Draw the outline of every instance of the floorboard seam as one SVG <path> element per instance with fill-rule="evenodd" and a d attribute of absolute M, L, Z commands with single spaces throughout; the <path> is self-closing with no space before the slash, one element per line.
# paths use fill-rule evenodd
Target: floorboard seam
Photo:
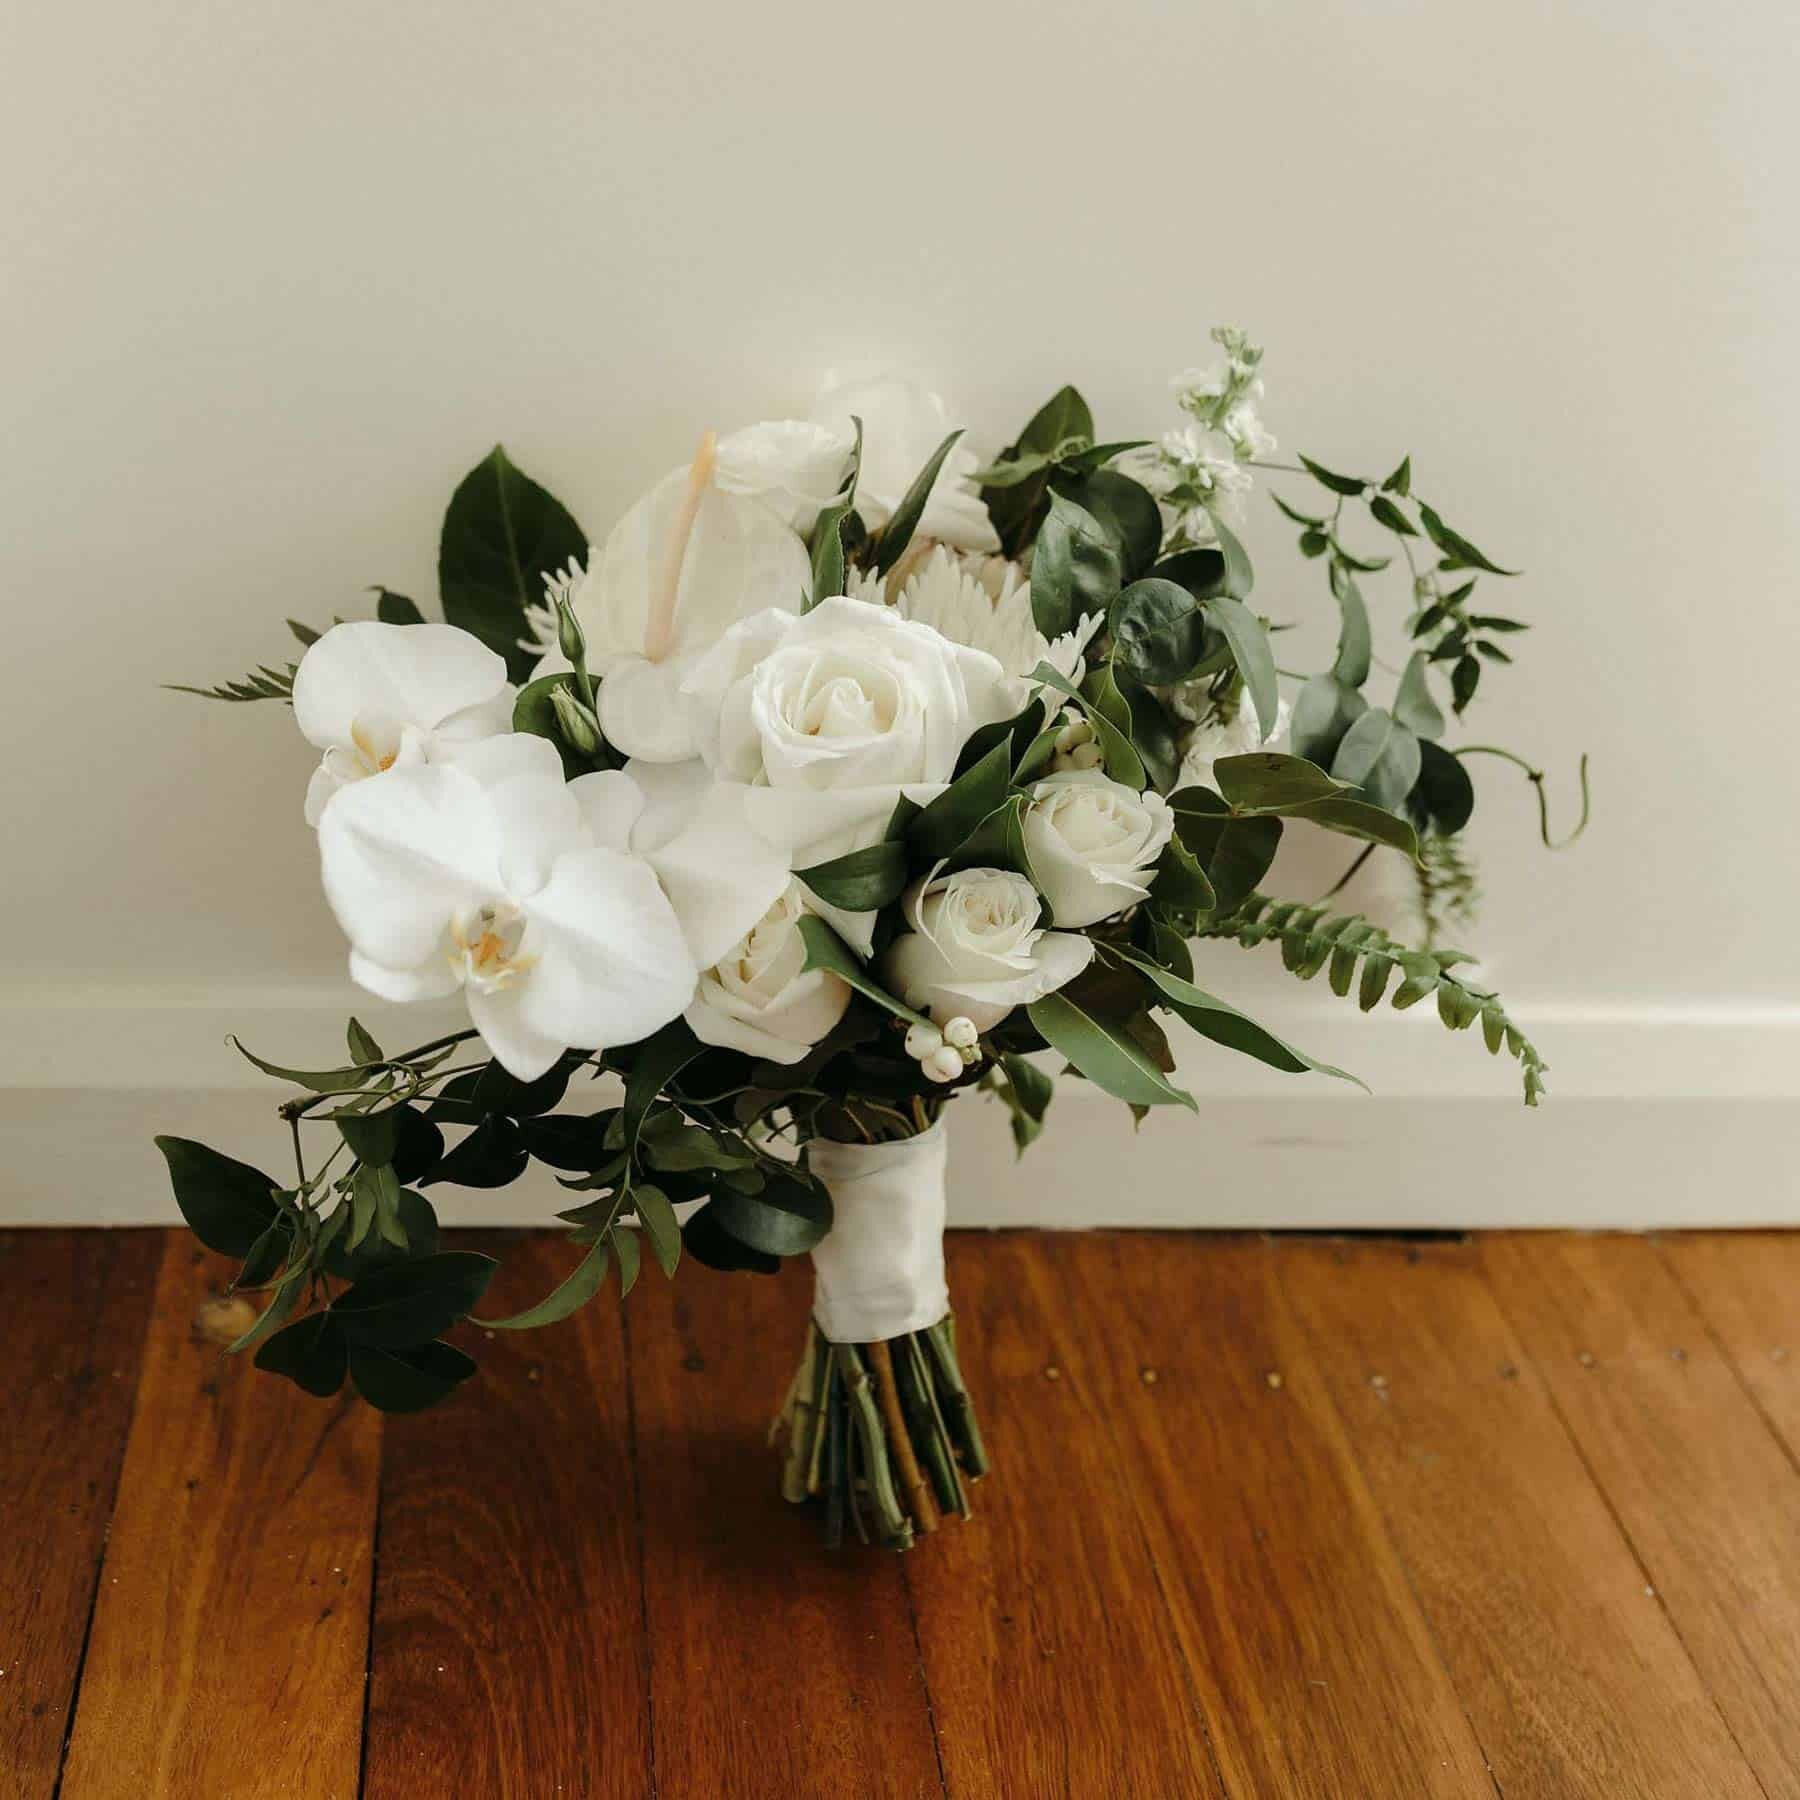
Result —
<path fill-rule="evenodd" d="M 1479 1253 L 1478 1270 L 1520 1346 L 1521 1352 L 1530 1362 L 1553 1413 L 1662 1613 L 1674 1638 L 1693 1671 L 1697 1683 L 1711 1701 L 1723 1727 L 1760 1792 L 1769 1800 L 1768 1790 L 1716 1694 L 1701 1669 L 1655 1575 L 1594 1466 L 1539 1359 L 1528 1334 L 1507 1305 L 1503 1285 L 1489 1278 L 1484 1250 Z"/>
<path fill-rule="evenodd" d="M 375 1666 L 381 1543 L 385 1510 L 387 1438 L 384 1422 L 377 1462 L 376 1504 L 370 1547 L 369 1594 L 366 1612 L 365 1667 L 358 1753 L 357 1794 L 360 1798 L 366 1790 L 369 1758 Z"/>
<path fill-rule="evenodd" d="M 646 1770 L 649 1800 L 657 1800 L 655 1697 L 654 1692 L 654 1660 L 648 1600 L 647 1547 L 635 1399 L 635 1375 L 628 1310 L 621 1301 L 619 1317 L 625 1368 L 626 1421 L 638 1563 L 640 1614 L 640 1656 L 644 1677 L 648 1758 Z"/>
<path fill-rule="evenodd" d="M 1418 1588 L 1413 1569 L 1361 1456 L 1353 1424 L 1340 1405 L 1323 1368 L 1320 1342 L 1301 1308 L 1296 1305 L 1286 1285 L 1283 1254 L 1276 1239 L 1266 1240 L 1274 1271 L 1276 1291 L 1312 1361 L 1325 1399 L 1340 1427 L 1358 1475 L 1373 1506 L 1384 1537 L 1396 1561 L 1440 1667 L 1452 1691 L 1497 1796 L 1504 1800 L 1504 1787 L 1460 1685 L 1446 1655 L 1429 1607 Z"/>
<path fill-rule="evenodd" d="M 167 1229 L 162 1234 L 162 1248 L 150 1270 L 142 1337 L 139 1341 L 132 1406 L 106 1507 L 107 1515 L 72 1682 L 56 1776 L 51 1792 L 51 1800 L 61 1800 L 94 1624 L 103 1583 L 112 1529 L 142 1389 L 144 1362 L 150 1334 L 157 1320 L 156 1301 L 163 1261 L 172 1251 L 175 1232 Z"/>
<path fill-rule="evenodd" d="M 915 1656 L 942 1793 L 945 1800 L 950 1800 L 950 1790 L 922 1643 L 916 1599 L 905 1563 L 901 1561 L 899 1572 L 915 1649 Z"/>
<path fill-rule="evenodd" d="M 1131 1515 L 1156 1587 L 1170 1646 L 1180 1665 L 1198 1727 L 1223 1800 L 1232 1800 L 1232 1788 L 1225 1774 L 1200 1688 L 1198 1674 L 1191 1663 L 1175 1615 L 1168 1584 L 1131 1471 L 1133 1458 L 1114 1427 L 1112 1412 L 1103 1402 L 1084 1362 L 1075 1364 L 1081 1371 L 1084 1393 L 1092 1403 L 1100 1428 L 1112 1450 L 1117 1469 L 1130 1495 Z M 1068 1298 L 1069 1277 L 1059 1264 L 1053 1264 L 1057 1284 Z M 1116 1257 L 1116 1243 L 1110 1251 Z"/>

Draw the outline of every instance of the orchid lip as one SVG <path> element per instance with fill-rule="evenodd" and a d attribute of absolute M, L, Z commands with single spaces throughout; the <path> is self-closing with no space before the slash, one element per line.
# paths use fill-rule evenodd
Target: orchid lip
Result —
<path fill-rule="evenodd" d="M 447 960 L 465 985 L 485 994 L 508 989 L 537 962 L 537 956 L 520 952 L 527 922 L 519 907 L 502 900 L 457 915 L 448 929 L 453 948 Z"/>

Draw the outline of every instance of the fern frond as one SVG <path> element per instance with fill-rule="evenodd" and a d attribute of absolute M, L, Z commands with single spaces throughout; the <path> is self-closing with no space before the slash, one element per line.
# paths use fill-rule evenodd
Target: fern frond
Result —
<path fill-rule="evenodd" d="M 268 700 L 276 700 L 291 704 L 293 682 L 298 664 L 290 663 L 282 667 L 262 666 L 239 680 L 230 681 L 211 688 L 178 684 L 163 684 L 168 690 L 190 694 L 205 698 L 238 703 Z"/>
<path fill-rule="evenodd" d="M 1460 837 L 1425 832 L 1418 838 L 1419 856 L 1413 867 L 1417 911 L 1425 949 L 1433 948 L 1451 929 L 1471 927 L 1476 923 L 1482 897 L 1478 872 Z"/>
<path fill-rule="evenodd" d="M 1333 914 L 1327 906 L 1278 901 L 1255 893 L 1232 913 L 1198 922 L 1197 937 L 1227 939 L 1249 949 L 1273 941 L 1279 944 L 1285 968 L 1305 980 L 1327 969 L 1330 988 L 1342 998 L 1356 986 L 1359 1008 L 1368 1012 L 1381 1002 L 1396 971 L 1401 978 L 1390 1003 L 1401 1011 L 1434 996 L 1441 1021 L 1451 1030 L 1462 1030 L 1479 1021 L 1488 1051 L 1497 1055 L 1503 1046 L 1521 1065 L 1525 1105 L 1536 1106 L 1545 1089 L 1546 1063 L 1494 993 L 1473 987 L 1452 972 L 1456 964 L 1472 960 L 1466 953 L 1451 949 L 1418 950 L 1405 946 L 1360 914 Z"/>

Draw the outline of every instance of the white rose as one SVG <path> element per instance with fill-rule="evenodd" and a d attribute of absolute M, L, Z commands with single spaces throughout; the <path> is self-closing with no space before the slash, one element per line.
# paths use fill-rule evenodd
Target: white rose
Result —
<path fill-rule="evenodd" d="M 903 899 L 903 913 L 912 930 L 896 939 L 884 956 L 883 971 L 892 990 L 914 1008 L 927 1011 L 940 1024 L 963 1015 L 984 1031 L 1001 1022 L 1017 1005 L 1028 1004 L 1063 986 L 1086 967 L 1093 954 L 1093 943 L 1078 934 L 1044 929 L 1039 895 L 1027 878 L 1010 871 L 973 867 L 914 885 Z"/>
<path fill-rule="evenodd" d="M 1217 790 L 1214 766 L 1220 758 L 1283 748 L 1292 710 L 1286 698 L 1279 701 L 1276 725 L 1266 741 L 1261 738 L 1258 715 L 1247 695 L 1229 722 L 1215 717 L 1195 727 L 1185 742 L 1178 786 L 1202 785 Z M 1171 698 L 1172 709 L 1184 717 L 1179 689 Z"/>
<path fill-rule="evenodd" d="M 857 492 L 857 510 L 872 527 L 886 522 L 930 457 L 955 425 L 941 397 L 903 378 L 881 375 L 857 379 L 829 377 L 814 406 L 813 419 L 840 429 L 854 416 L 863 420 L 863 450 Z M 945 460 L 917 528 L 918 535 L 974 551 L 997 552 L 1000 543 L 971 477 L 980 460 L 961 439 Z"/>
<path fill-rule="evenodd" d="M 1166 800 L 1154 791 L 1140 793 L 1092 768 L 1053 775 L 1034 785 L 1023 821 L 1023 836 L 1032 869 L 1060 927 L 1083 927 L 1116 915 L 1148 895 L 1152 869 L 1172 835 L 1175 818 Z"/>
<path fill-rule="evenodd" d="M 715 965 L 702 973 L 684 1019 L 699 1040 L 782 1064 L 796 1063 L 837 1025 L 849 1004 L 851 989 L 829 970 L 805 970 L 806 948 L 797 924 L 807 909 L 798 883 L 789 886 L 748 933 Z"/>
<path fill-rule="evenodd" d="M 1013 716 L 1009 683 L 997 660 L 879 605 L 842 597 L 827 598 L 802 617 L 763 612 L 732 628 L 693 669 L 682 687 L 703 757 L 721 781 L 742 784 L 745 816 L 761 836 L 803 868 L 877 841 L 902 794 L 922 804 L 935 797 L 951 779 L 962 747 L 976 728 Z M 844 924 L 866 955 L 872 915 L 857 915 L 860 927 L 827 910 L 826 916 Z"/>
<path fill-rule="evenodd" d="M 851 426 L 782 419 L 748 426 L 718 441 L 715 481 L 720 490 L 757 500 L 777 513 L 790 528 L 803 535 L 811 534 L 820 509 L 834 501 L 842 487 L 854 439 Z"/>

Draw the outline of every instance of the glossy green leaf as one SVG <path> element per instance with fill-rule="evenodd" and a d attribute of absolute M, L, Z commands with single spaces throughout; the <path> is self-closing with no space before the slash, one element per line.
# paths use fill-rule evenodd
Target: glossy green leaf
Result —
<path fill-rule="evenodd" d="M 714 1223 L 751 1248 L 779 1258 L 803 1254 L 820 1242 L 831 1229 L 833 1214 L 829 1194 L 820 1182 L 785 1175 L 771 1177 L 759 1193 L 750 1196 L 723 1189 L 715 1192 L 710 1208 Z"/>
<path fill-rule="evenodd" d="M 455 1251 L 400 1262 L 378 1270 L 360 1280 L 334 1300 L 330 1311 L 350 1342 L 391 1348 L 417 1345 L 435 1337 L 477 1306 L 496 1266 L 493 1259 L 479 1253 Z"/>
<path fill-rule="evenodd" d="M 276 1183 L 261 1171 L 195 1141 L 172 1136 L 158 1136 L 155 1141 L 166 1160 L 176 1203 L 190 1229 L 205 1247 L 232 1257 L 244 1258 L 280 1214 Z"/>
<path fill-rule="evenodd" d="M 385 1413 L 408 1413 L 422 1410 L 442 1401 L 477 1370 L 473 1360 L 454 1346 L 437 1340 L 408 1349 L 383 1348 L 352 1341 L 348 1347 L 348 1370 L 358 1393 L 370 1405 Z"/>
<path fill-rule="evenodd" d="M 1417 537 L 1419 532 L 1397 505 L 1383 495 L 1378 495 L 1370 501 L 1370 509 L 1375 519 L 1386 528 L 1402 536 Z"/>
<path fill-rule="evenodd" d="M 1467 825 L 1474 809 L 1475 797 L 1473 786 L 1461 760 L 1435 743 L 1427 741 L 1421 743 L 1422 758 L 1419 778 L 1409 798 L 1409 809 L 1421 825 L 1441 836 L 1453 836 Z"/>
<path fill-rule="evenodd" d="M 1150 785 L 1142 761 L 1130 740 L 1104 711 L 1078 690 L 1058 671 L 1047 663 L 1039 662 L 1031 678 L 1052 688 L 1074 701 L 1087 717 L 1102 750 L 1105 771 L 1108 776 L 1140 792 Z"/>
<path fill-rule="evenodd" d="M 1370 484 L 1358 477 L 1342 475 L 1327 468 L 1301 453 L 1299 460 L 1311 475 L 1323 485 L 1335 493 L 1354 497 L 1361 496 Z"/>
<path fill-rule="evenodd" d="M 347 1370 L 346 1343 L 330 1311 L 320 1311 L 282 1328 L 260 1346 L 254 1360 L 257 1368 L 289 1378 L 308 1393 L 323 1399 L 340 1391 Z"/>
<path fill-rule="evenodd" d="M 1073 630 L 1085 615 L 1106 612 L 1121 589 L 1121 562 L 1109 533 L 1090 513 L 1069 499 L 1053 492 L 1049 497 L 1049 513 L 1039 531 L 1033 558 L 1030 591 L 1034 618 L 1041 633 L 1051 641 Z"/>
<path fill-rule="evenodd" d="M 354 1249 L 350 1247 L 348 1228 L 338 1234 L 324 1252 L 323 1265 L 327 1273 L 338 1280 L 357 1281 L 381 1268 L 409 1259 L 436 1254 L 441 1244 L 438 1217 L 427 1198 L 412 1188 L 401 1188 L 395 1203 L 395 1213 L 404 1233 L 404 1248 L 371 1231 Z"/>
<path fill-rule="evenodd" d="M 1200 603 L 1184 587 L 1154 576 L 1136 581 L 1121 591 L 1108 613 L 1116 661 L 1145 684 L 1167 686 L 1183 681 L 1207 654 L 1207 618 Z"/>
<path fill-rule="evenodd" d="M 517 1122 L 502 1115 L 484 1118 L 467 1137 L 448 1151 L 427 1178 L 427 1185 L 446 1183 L 476 1189 L 493 1189 L 508 1186 L 523 1173 L 530 1157 Z"/>
<path fill-rule="evenodd" d="M 894 901 L 906 887 L 908 868 L 905 844 L 887 840 L 796 872 L 796 876 L 819 900 L 848 912 L 875 910 Z"/>
<path fill-rule="evenodd" d="M 592 1244 L 576 1268 L 547 1296 L 535 1305 L 520 1312 L 500 1319 L 478 1319 L 473 1322 L 490 1331 L 528 1329 L 555 1323 L 569 1316 L 594 1297 L 603 1282 L 608 1262 L 607 1240 L 602 1239 Z"/>
<path fill-rule="evenodd" d="M 875 545 L 874 566 L 876 574 L 884 576 L 897 564 L 909 546 L 946 458 L 964 433 L 959 427 L 948 434 L 916 476 L 880 533 Z"/>
<path fill-rule="evenodd" d="M 1371 708 L 1357 719 L 1343 738 L 1331 765 L 1332 776 L 1358 789 L 1371 803 L 1394 812 L 1403 804 L 1417 778 L 1420 764 L 1419 740 L 1415 733 L 1384 710 Z"/>
<path fill-rule="evenodd" d="M 1501 576 L 1515 576 L 1521 571 L 1505 569 L 1493 562 L 1468 540 L 1446 525 L 1434 509 L 1420 501 L 1419 512 L 1427 534 L 1438 548 L 1444 552 L 1450 566 L 1473 568 Z"/>
<path fill-rule="evenodd" d="M 898 1017 L 913 1023 L 930 1024 L 928 1020 L 880 987 L 848 948 L 822 919 L 809 914 L 798 920 L 798 928 L 806 946 L 806 969 L 822 968 L 837 975 L 853 988 Z"/>
<path fill-rule="evenodd" d="M 1276 752 L 1256 752 L 1216 759 L 1213 776 L 1224 799 L 1235 808 L 1277 810 L 1306 804 L 1348 791 L 1346 786 L 1306 759 Z"/>
<path fill-rule="evenodd" d="M 1264 623 L 1238 600 L 1223 594 L 1204 601 L 1205 610 L 1225 638 L 1254 707 L 1264 740 L 1270 734 L 1279 711 L 1279 691 L 1273 655 Z"/>
<path fill-rule="evenodd" d="M 499 446 L 462 480 L 453 495 L 444 519 L 439 552 L 439 583 L 445 621 L 471 632 L 507 660 L 509 680 L 526 681 L 537 659 L 537 650 L 523 647 L 529 636 L 527 612 L 543 602 L 545 577 L 588 555 L 588 538 L 562 504 L 513 465 Z"/>
<path fill-rule="evenodd" d="M 962 774 L 920 812 L 907 829 L 907 843 L 913 855 L 928 865 L 952 856 L 974 829 L 1001 805 L 1009 792 L 1012 778 L 1011 741 L 996 744 L 979 762 Z"/>
<path fill-rule="evenodd" d="M 682 1237 L 680 1226 L 667 1193 L 657 1184 L 640 1182 L 633 1185 L 628 1199 L 636 1211 L 642 1234 L 665 1277 L 673 1277 L 680 1260 Z"/>
<path fill-rule="evenodd" d="M 1117 549 L 1122 580 L 1129 581 L 1150 569 L 1160 550 L 1164 528 L 1157 502 L 1143 485 L 1119 471 L 1098 469 L 1076 474 L 1056 472 L 1049 477 L 1052 493 L 1073 501 L 1101 525 Z"/>
<path fill-rule="evenodd" d="M 1211 912 L 1218 904 L 1216 892 L 1199 860 L 1179 836 L 1172 836 L 1159 859 L 1149 893 L 1156 901 L 1184 912 Z"/>

